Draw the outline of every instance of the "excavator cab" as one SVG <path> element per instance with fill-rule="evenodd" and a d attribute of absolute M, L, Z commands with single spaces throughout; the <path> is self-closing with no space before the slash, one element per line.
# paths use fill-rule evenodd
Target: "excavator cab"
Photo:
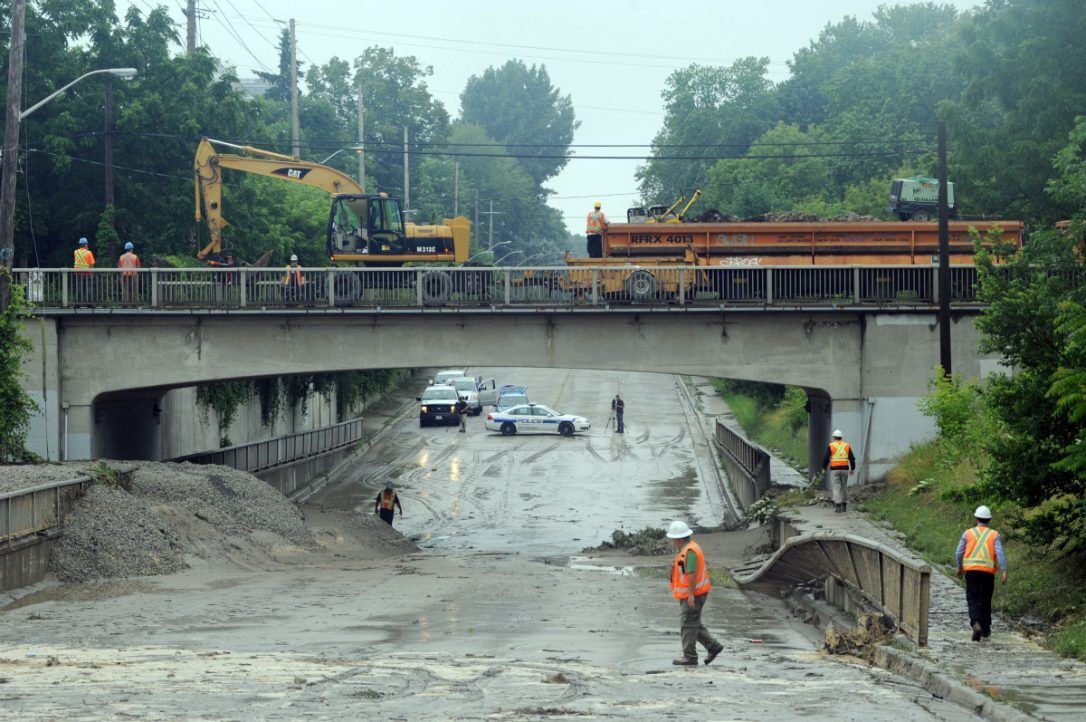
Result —
<path fill-rule="evenodd" d="M 328 255 L 340 261 L 349 256 L 363 256 L 369 260 L 384 255 L 399 255 L 405 252 L 405 226 L 399 201 L 384 194 L 342 194 L 334 197 L 331 210 L 328 243 Z"/>

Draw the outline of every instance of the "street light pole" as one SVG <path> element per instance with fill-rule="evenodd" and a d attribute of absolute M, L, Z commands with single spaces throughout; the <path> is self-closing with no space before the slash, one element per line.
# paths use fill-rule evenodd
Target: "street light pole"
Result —
<path fill-rule="evenodd" d="M 87 77 L 99 74 L 108 74 L 123 78 L 133 78 L 137 73 L 136 68 L 117 68 L 101 69 L 85 73 L 27 109 L 20 111 L 22 91 L 22 50 L 24 39 L 25 0 L 14 0 L 12 8 L 12 30 L 9 55 L 8 89 L 3 148 L 2 170 L 0 176 L 0 265 L 9 272 L 13 264 L 13 235 L 19 126 L 22 120 Z M 0 274 L 0 313 L 6 308 L 10 298 L 10 289 L 6 274 Z"/>

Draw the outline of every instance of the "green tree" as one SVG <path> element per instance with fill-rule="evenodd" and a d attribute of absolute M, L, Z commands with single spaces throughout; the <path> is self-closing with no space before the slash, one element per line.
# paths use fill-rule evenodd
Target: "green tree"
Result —
<path fill-rule="evenodd" d="M 31 414 L 37 411 L 37 405 L 24 390 L 23 381 L 22 356 L 32 350 L 32 345 L 21 333 L 23 323 L 27 316 L 22 285 L 11 283 L 12 296 L 10 302 L 0 315 L 0 410 L 0 461 L 24 461 L 32 457 L 25 446 Z M 0 268 L 0 273 L 9 274 L 6 270 Z"/>
<path fill-rule="evenodd" d="M 552 85 L 545 66 L 528 66 L 520 60 L 510 60 L 498 68 L 490 67 L 480 76 L 471 76 L 460 96 L 463 122 L 479 125 L 492 138 L 520 157 L 519 163 L 537 185 L 541 185 L 560 171 L 568 162 L 569 146 L 578 125 L 570 96 L 562 94 Z"/>

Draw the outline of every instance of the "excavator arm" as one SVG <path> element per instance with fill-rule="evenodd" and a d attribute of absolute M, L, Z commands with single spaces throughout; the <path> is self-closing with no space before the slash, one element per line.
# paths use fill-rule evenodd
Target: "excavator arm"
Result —
<path fill-rule="evenodd" d="M 280 179 L 323 190 L 330 195 L 347 194 L 363 194 L 363 189 L 351 177 L 337 170 L 320 164 L 265 150 L 204 138 L 199 144 L 194 161 L 195 215 L 197 221 L 205 220 L 209 229 L 210 241 L 196 256 L 201 259 L 221 251 L 223 230 L 228 224 L 222 214 L 222 173 L 224 169 L 236 170 Z M 217 152 L 216 145 L 230 148 L 249 155 L 221 154 Z"/>

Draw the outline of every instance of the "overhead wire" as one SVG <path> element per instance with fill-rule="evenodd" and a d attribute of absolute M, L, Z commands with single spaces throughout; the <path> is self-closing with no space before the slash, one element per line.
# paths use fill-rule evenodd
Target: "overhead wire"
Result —
<path fill-rule="evenodd" d="M 248 46 L 216 0 L 210 0 L 215 6 L 216 10 L 210 13 L 224 29 L 254 60 L 259 65 L 268 73 L 272 72 Z"/>

